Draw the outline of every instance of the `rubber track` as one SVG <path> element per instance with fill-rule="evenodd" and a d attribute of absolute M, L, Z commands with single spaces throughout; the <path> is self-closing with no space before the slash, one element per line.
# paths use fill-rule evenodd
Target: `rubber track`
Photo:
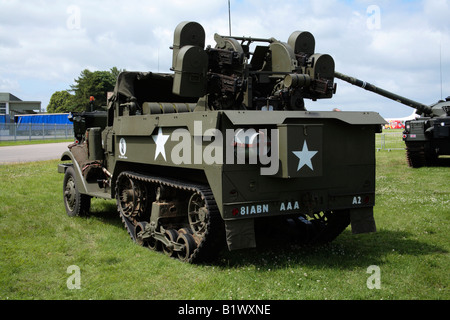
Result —
<path fill-rule="evenodd" d="M 209 222 L 208 220 L 206 231 L 203 238 L 188 260 L 189 263 L 198 263 L 212 260 L 216 258 L 219 253 L 223 248 L 225 244 L 225 231 L 224 224 L 222 219 L 212 192 L 209 186 L 201 184 L 194 184 L 183 181 L 159 177 L 146 175 L 129 171 L 125 171 L 120 174 L 118 178 L 123 175 L 127 176 L 128 178 L 147 183 L 161 185 L 200 194 L 205 203 L 209 213 Z M 119 209 L 118 210 L 122 220 L 132 240 L 135 241 L 134 226 L 132 222 L 121 214 Z M 116 195 L 119 194 L 116 185 Z"/>
<path fill-rule="evenodd" d="M 407 143 L 406 146 L 406 155 L 407 161 L 410 167 L 417 168 L 418 168 L 422 167 L 427 165 L 425 151 L 424 147 L 422 143 Z"/>

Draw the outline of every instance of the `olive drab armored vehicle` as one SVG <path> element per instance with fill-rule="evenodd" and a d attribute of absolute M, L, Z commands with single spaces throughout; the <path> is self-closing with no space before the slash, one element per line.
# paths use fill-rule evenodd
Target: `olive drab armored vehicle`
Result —
<path fill-rule="evenodd" d="M 76 140 L 62 156 L 58 171 L 65 174 L 63 188 L 66 211 L 70 216 L 87 214 L 91 197 L 115 199 L 119 213 L 131 238 L 139 244 L 191 263 L 213 259 L 223 249 L 233 250 L 273 244 L 280 240 L 311 244 L 332 241 L 351 223 L 354 233 L 375 232 L 373 212 L 375 201 L 375 133 L 380 131 L 384 121 L 376 112 L 308 112 L 303 100 L 331 99 L 336 91 L 333 59 L 330 55 L 315 53 L 315 41 L 312 33 L 296 31 L 284 42 L 271 38 L 266 39 L 215 35 L 216 46 L 205 46 L 205 31 L 197 22 L 183 22 L 176 27 L 174 35 L 172 73 L 124 72 L 120 74 L 106 111 L 89 111 L 73 115 Z"/>
<path fill-rule="evenodd" d="M 405 121 L 405 129 L 403 133 L 403 140 L 405 140 L 407 160 L 410 167 L 416 168 L 435 165 L 439 155 L 450 155 L 450 97 L 428 106 L 380 88 L 358 79 L 336 72 L 335 76 L 340 79 L 367 90 L 383 96 L 416 109 L 416 114 L 420 116 L 413 120 Z"/>

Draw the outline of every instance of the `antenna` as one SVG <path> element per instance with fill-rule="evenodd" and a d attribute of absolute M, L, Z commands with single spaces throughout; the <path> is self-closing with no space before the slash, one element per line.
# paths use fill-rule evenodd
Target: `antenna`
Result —
<path fill-rule="evenodd" d="M 440 76 L 441 92 L 441 101 L 443 98 L 443 92 L 442 75 L 442 42 L 440 42 Z"/>
<path fill-rule="evenodd" d="M 228 7 L 229 23 L 229 36 L 231 36 L 231 13 L 230 4 L 230 0 L 228 0 Z"/>

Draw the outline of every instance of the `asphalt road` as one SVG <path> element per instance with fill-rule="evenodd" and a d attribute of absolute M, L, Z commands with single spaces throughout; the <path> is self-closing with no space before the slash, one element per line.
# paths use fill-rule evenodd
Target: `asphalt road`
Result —
<path fill-rule="evenodd" d="M 41 161 L 48 160 L 59 159 L 64 151 L 68 150 L 68 146 L 71 142 L 65 142 L 61 143 L 38 144 L 32 145 L 8 146 L 0 147 L 0 164 L 16 163 L 25 162 Z"/>

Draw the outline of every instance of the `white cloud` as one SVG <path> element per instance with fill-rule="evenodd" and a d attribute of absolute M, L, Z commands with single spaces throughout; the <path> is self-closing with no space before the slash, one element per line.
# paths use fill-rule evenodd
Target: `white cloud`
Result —
<path fill-rule="evenodd" d="M 0 91 L 5 92 L 12 92 L 19 89 L 20 87 L 18 81 L 5 78 L 1 77 L 0 80 Z"/>

